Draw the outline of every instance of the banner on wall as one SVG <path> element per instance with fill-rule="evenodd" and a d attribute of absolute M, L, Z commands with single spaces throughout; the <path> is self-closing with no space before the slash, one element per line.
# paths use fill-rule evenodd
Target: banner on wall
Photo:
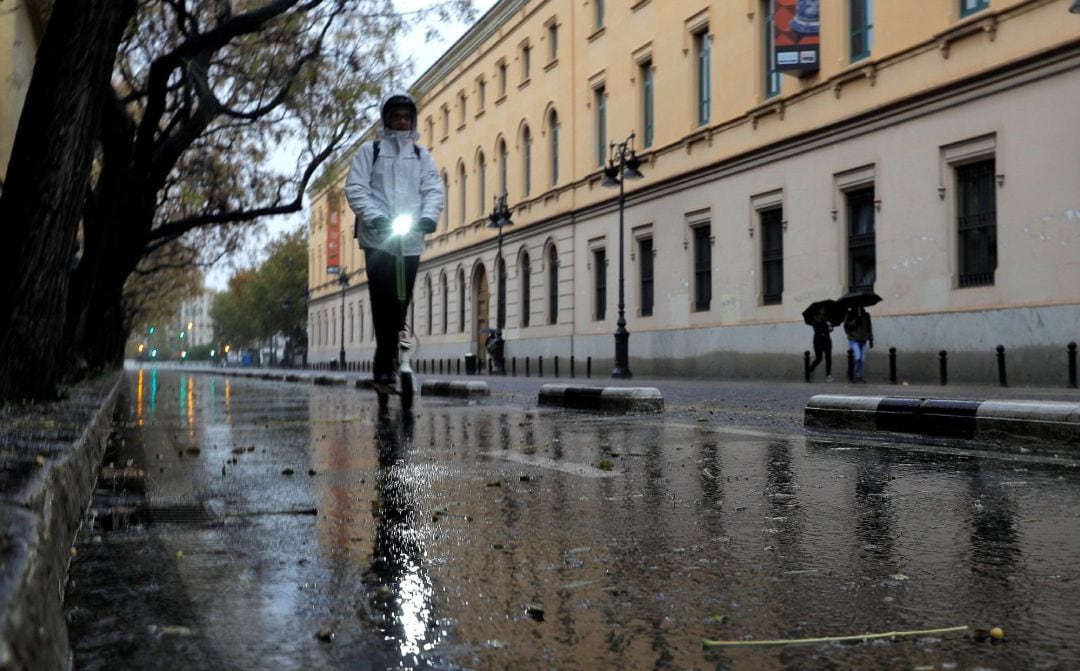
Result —
<path fill-rule="evenodd" d="M 329 217 L 327 225 L 326 251 L 327 267 L 327 272 L 331 274 L 336 274 L 340 272 L 340 246 L 341 234 L 340 228 L 341 214 L 335 207 Z"/>
<path fill-rule="evenodd" d="M 778 71 L 804 73 L 819 70 L 820 21 L 819 0 L 775 0 L 774 27 L 774 62 Z"/>

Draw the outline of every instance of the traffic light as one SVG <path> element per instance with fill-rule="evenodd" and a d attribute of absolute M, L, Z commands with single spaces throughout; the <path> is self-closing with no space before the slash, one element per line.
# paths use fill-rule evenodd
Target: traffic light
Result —
<path fill-rule="evenodd" d="M 184 330 L 180 330 L 178 338 L 181 340 L 184 339 L 185 335 L 185 331 Z"/>
<path fill-rule="evenodd" d="M 148 330 L 149 335 L 153 335 L 155 332 L 155 326 L 151 325 Z"/>

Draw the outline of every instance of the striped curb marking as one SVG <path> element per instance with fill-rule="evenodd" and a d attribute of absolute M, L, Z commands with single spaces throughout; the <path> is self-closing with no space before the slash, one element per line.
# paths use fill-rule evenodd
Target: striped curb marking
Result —
<path fill-rule="evenodd" d="M 662 412 L 664 408 L 664 399 L 658 388 L 646 387 L 596 387 L 581 385 L 545 384 L 540 388 L 538 400 L 540 405 L 551 405 L 575 409 L 594 410 L 606 412 Z"/>
<path fill-rule="evenodd" d="M 816 395 L 809 400 L 804 411 L 804 423 L 806 427 L 835 429 L 874 430 L 968 439 L 1005 438 L 1033 438 L 1056 442 L 1080 443 L 1080 403 L 1040 401 L 1014 401 L 938 399 L 873 396 Z"/>
<path fill-rule="evenodd" d="M 421 384 L 421 396 L 443 396 L 467 398 L 478 396 L 490 396 L 490 389 L 488 383 L 483 381 L 461 381 L 427 380 Z"/>

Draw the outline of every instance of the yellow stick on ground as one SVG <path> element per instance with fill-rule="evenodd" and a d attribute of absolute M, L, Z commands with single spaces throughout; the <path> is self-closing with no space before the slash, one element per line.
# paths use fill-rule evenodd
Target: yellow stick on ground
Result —
<path fill-rule="evenodd" d="M 724 647 L 757 647 L 791 645 L 799 645 L 836 642 L 863 641 L 874 639 L 920 636 L 965 632 L 969 630 L 969 626 L 958 626 L 945 628 L 875 633 L 857 635 L 794 639 L 754 640 L 703 640 L 703 648 Z"/>

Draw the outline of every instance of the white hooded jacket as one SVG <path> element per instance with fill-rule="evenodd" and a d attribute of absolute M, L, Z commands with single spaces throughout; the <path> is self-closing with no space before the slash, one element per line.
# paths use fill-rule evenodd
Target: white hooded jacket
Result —
<path fill-rule="evenodd" d="M 416 223 L 422 218 L 438 221 L 445 203 L 445 191 L 435 163 L 427 149 L 415 143 L 419 139 L 414 115 L 412 131 L 394 131 L 383 125 L 380 129 L 378 159 L 374 154 L 374 141 L 363 144 L 352 159 L 344 191 L 346 198 L 358 221 L 355 233 L 362 248 L 369 249 L 375 248 L 394 254 L 399 253 L 398 239 L 389 235 L 388 231 L 376 231 L 364 224 L 384 216 L 390 220 L 402 215 L 411 216 L 414 228 L 404 236 L 404 255 L 419 256 L 424 249 L 424 234 L 417 230 Z M 393 91 L 383 98 L 381 108 L 384 120 L 387 102 L 392 98 L 403 97 L 413 100 L 405 91 Z"/>

